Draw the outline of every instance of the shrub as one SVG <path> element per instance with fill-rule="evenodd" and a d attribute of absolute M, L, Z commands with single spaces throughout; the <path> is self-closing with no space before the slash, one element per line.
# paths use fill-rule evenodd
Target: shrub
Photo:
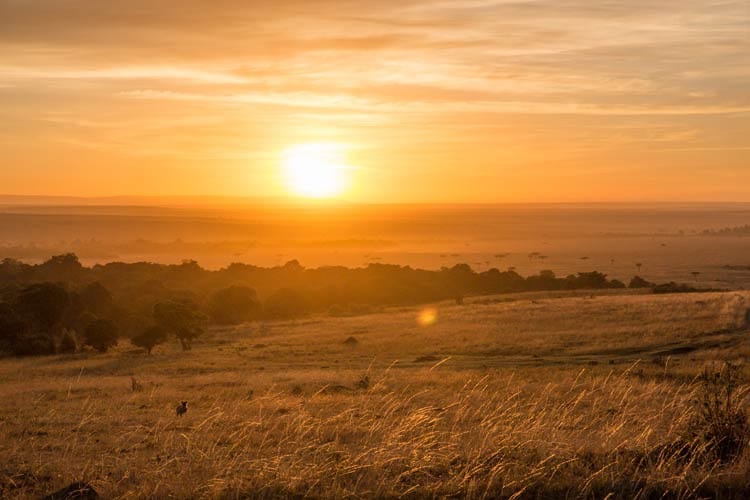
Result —
<path fill-rule="evenodd" d="M 13 347 L 13 354 L 20 356 L 34 356 L 55 354 L 56 350 L 54 340 L 47 334 L 32 333 L 23 337 Z"/>
<path fill-rule="evenodd" d="M 685 284 L 680 284 L 673 282 L 668 283 L 660 284 L 653 288 L 653 292 L 656 294 L 685 293 L 689 293 L 698 292 L 699 290 L 695 288 Z"/>
<path fill-rule="evenodd" d="M 61 337 L 58 352 L 63 353 L 75 353 L 78 349 L 78 343 L 75 334 L 71 331 L 66 329 Z"/>
<path fill-rule="evenodd" d="M 84 344 L 92 347 L 101 352 L 105 352 L 111 347 L 117 345 L 119 333 L 117 326 L 109 320 L 103 319 L 97 319 L 86 327 L 84 338 Z"/>

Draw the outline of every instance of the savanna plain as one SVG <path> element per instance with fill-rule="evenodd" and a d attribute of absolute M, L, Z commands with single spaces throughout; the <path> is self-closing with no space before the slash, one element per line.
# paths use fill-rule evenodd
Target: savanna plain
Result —
<path fill-rule="evenodd" d="M 174 340 L 156 348 L 151 356 L 123 341 L 109 352 L 2 359 L 0 370 L 0 496 L 37 498 L 77 481 L 86 481 L 105 497 L 186 498 L 359 497 L 578 498 L 742 498 L 750 492 L 750 453 L 746 446 L 746 420 L 749 292 L 737 291 L 655 295 L 643 290 L 534 292 L 475 297 L 420 306 L 383 308 L 366 314 L 341 317 L 320 314 L 297 320 L 258 321 L 230 327 L 213 327 L 186 352 Z M 186 400 L 188 412 L 178 417 L 174 406 Z"/>

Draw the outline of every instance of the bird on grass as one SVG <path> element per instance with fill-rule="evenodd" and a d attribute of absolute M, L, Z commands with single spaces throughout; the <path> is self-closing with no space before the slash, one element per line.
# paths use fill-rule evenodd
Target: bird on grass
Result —
<path fill-rule="evenodd" d="M 141 383 L 139 383 L 135 377 L 131 377 L 131 388 L 133 392 L 138 392 L 143 391 L 143 387 Z"/>
<path fill-rule="evenodd" d="M 187 412 L 187 401 L 181 401 L 181 403 L 176 407 L 175 412 L 176 410 L 176 415 L 179 417 L 183 415 Z"/>

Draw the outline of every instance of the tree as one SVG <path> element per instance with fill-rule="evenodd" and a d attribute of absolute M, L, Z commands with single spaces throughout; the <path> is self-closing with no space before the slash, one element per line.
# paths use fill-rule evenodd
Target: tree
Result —
<path fill-rule="evenodd" d="M 289 288 L 281 288 L 267 298 L 265 304 L 265 312 L 268 317 L 273 318 L 285 318 L 302 316 L 309 311 L 309 305 L 307 299 L 297 291 Z"/>
<path fill-rule="evenodd" d="M 0 301 L 0 350 L 6 350 L 18 354 L 21 349 L 24 337 L 29 333 L 29 326 L 11 306 L 11 305 Z"/>
<path fill-rule="evenodd" d="M 70 298 L 66 290 L 60 286 L 52 283 L 41 283 L 28 286 L 20 291 L 13 304 L 14 309 L 29 320 L 42 333 L 52 334 L 60 324 L 70 303 Z"/>
<path fill-rule="evenodd" d="M 145 349 L 150 356 L 152 350 L 155 346 L 165 342 L 169 333 L 161 326 L 152 326 L 131 339 L 131 343 L 136 346 Z"/>
<path fill-rule="evenodd" d="M 109 290 L 98 281 L 89 284 L 80 291 L 80 298 L 85 308 L 100 317 L 105 317 L 111 315 L 113 307 L 113 297 Z"/>
<path fill-rule="evenodd" d="M 212 295 L 209 301 L 208 308 L 211 319 L 215 322 L 221 324 L 237 324 L 255 319 L 259 316 L 262 308 L 254 289 L 246 286 L 232 286 L 228 288 L 220 290 Z"/>
<path fill-rule="evenodd" d="M 111 347 L 117 345 L 118 341 L 119 331 L 116 325 L 109 320 L 103 319 L 97 319 L 87 326 L 84 336 L 84 343 L 95 348 L 99 352 L 105 352 Z"/>
<path fill-rule="evenodd" d="M 75 281 L 79 277 L 83 267 L 75 254 L 71 253 L 67 253 L 61 255 L 53 256 L 38 267 L 45 279 L 64 282 Z"/>
<path fill-rule="evenodd" d="M 614 279 L 610 281 L 610 287 L 618 289 L 622 289 L 626 288 L 626 287 L 625 283 L 619 280 L 615 279 Z"/>
<path fill-rule="evenodd" d="M 634 276 L 631 280 L 629 284 L 629 288 L 634 288 L 632 289 L 641 288 L 651 288 L 655 286 L 654 283 L 649 282 L 639 276 Z"/>
<path fill-rule="evenodd" d="M 182 345 L 183 350 L 191 350 L 193 340 L 204 333 L 207 318 L 204 314 L 200 312 L 195 304 L 191 302 L 183 302 L 167 301 L 158 303 L 154 306 L 153 315 L 158 325 L 176 336 Z"/>
<path fill-rule="evenodd" d="M 597 289 L 610 288 L 611 286 L 605 274 L 595 271 L 578 273 L 578 275 L 572 278 L 568 277 L 566 279 L 568 287 L 572 289 Z"/>

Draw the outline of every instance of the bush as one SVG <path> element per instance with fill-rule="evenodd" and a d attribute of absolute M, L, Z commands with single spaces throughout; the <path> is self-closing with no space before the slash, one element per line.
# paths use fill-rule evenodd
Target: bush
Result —
<path fill-rule="evenodd" d="M 78 343 L 75 334 L 71 331 L 66 329 L 63 333 L 61 338 L 58 352 L 63 353 L 75 353 L 78 349 Z"/>
<path fill-rule="evenodd" d="M 700 384 L 696 400 L 694 401 L 695 413 L 689 425 L 689 435 L 705 446 L 708 452 L 722 462 L 729 461 L 740 455 L 747 445 L 750 432 L 747 415 L 742 405 L 746 391 L 740 391 L 740 367 L 726 363 L 718 370 L 705 370 L 699 379 Z"/>
<path fill-rule="evenodd" d="M 54 341 L 49 335 L 36 333 L 32 333 L 19 340 L 13 347 L 13 354 L 20 356 L 29 356 L 48 355 L 55 354 L 56 350 Z"/>
<path fill-rule="evenodd" d="M 211 320 L 219 324 L 237 324 L 249 321 L 258 318 L 262 309 L 255 290 L 252 288 L 244 286 L 233 286 L 214 293 L 209 300 L 208 309 Z"/>
<path fill-rule="evenodd" d="M 680 284 L 673 282 L 668 283 L 660 284 L 653 288 L 653 293 L 658 294 L 683 293 L 689 293 L 698 292 L 699 290 L 695 288 L 685 284 Z"/>
<path fill-rule="evenodd" d="M 119 333 L 117 326 L 109 320 L 103 319 L 97 319 L 86 328 L 84 338 L 84 344 L 92 347 L 101 352 L 105 352 L 110 348 L 117 345 Z"/>

